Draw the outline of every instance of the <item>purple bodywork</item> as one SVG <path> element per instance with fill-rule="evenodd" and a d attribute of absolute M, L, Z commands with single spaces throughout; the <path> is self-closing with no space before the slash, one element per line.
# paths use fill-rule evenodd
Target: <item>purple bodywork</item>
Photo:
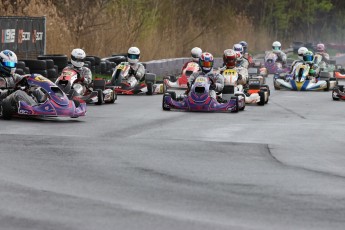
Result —
<path fill-rule="evenodd" d="M 46 78 L 38 74 L 32 74 L 30 75 L 24 75 L 27 79 L 30 86 L 38 86 L 49 95 L 47 100 L 42 104 L 32 106 L 22 101 L 19 101 L 18 110 L 18 115 L 24 115 L 46 117 L 69 117 L 76 118 L 80 116 L 85 116 L 86 112 L 86 103 L 83 101 L 74 102 L 74 101 L 68 99 L 67 95 L 61 91 L 61 89 L 52 82 Z M 75 105 L 78 104 L 78 106 Z"/>
<path fill-rule="evenodd" d="M 220 103 L 215 99 L 209 96 L 209 91 L 210 81 L 207 77 L 198 77 L 196 78 L 195 82 L 192 86 L 189 94 L 179 100 L 174 100 L 171 95 L 172 94 L 166 93 L 163 97 L 163 106 L 162 104 L 164 110 L 168 110 L 172 109 L 190 111 L 198 111 L 217 112 L 215 111 L 224 112 L 236 112 L 243 109 L 245 105 L 244 99 L 236 97 L 231 98 L 228 102 L 224 103 Z"/>

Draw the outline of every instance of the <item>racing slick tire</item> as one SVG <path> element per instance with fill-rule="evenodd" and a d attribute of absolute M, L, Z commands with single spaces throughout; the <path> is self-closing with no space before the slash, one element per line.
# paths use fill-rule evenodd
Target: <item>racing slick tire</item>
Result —
<path fill-rule="evenodd" d="M 147 86 L 147 88 L 148 92 L 147 90 L 146 95 L 153 95 L 153 83 L 151 82 L 147 82 L 146 84 Z"/>
<path fill-rule="evenodd" d="M 165 93 L 163 96 L 162 103 L 162 109 L 165 111 L 170 111 L 170 106 L 165 103 L 165 99 L 168 95 L 169 96 L 171 95 L 169 93 Z"/>
<path fill-rule="evenodd" d="M 96 89 L 97 93 L 98 93 L 97 98 L 98 99 L 96 103 L 94 104 L 98 105 L 101 105 L 103 102 L 103 91 L 100 89 Z"/>
<path fill-rule="evenodd" d="M 1 108 L 0 114 L 4 120 L 11 120 L 13 113 L 14 115 L 15 109 L 10 100 L 5 98 L 2 102 L 1 106 L 0 110 Z"/>
<path fill-rule="evenodd" d="M 238 96 L 233 96 L 232 95 L 231 100 L 235 100 L 236 102 L 235 101 L 236 107 L 237 108 L 233 111 L 231 112 L 236 113 L 239 111 L 239 101 Z"/>
<path fill-rule="evenodd" d="M 264 84 L 263 86 L 262 84 L 262 87 L 267 89 L 268 95 L 269 97 L 270 95 L 270 89 L 268 85 Z"/>
<path fill-rule="evenodd" d="M 177 99 L 176 94 L 176 92 L 174 91 L 167 91 L 166 93 L 170 95 L 173 100 L 176 100 Z"/>
<path fill-rule="evenodd" d="M 115 103 L 116 98 L 117 100 L 117 95 L 115 91 L 114 90 L 110 101 L 105 101 L 106 104 L 111 104 Z"/>
<path fill-rule="evenodd" d="M 325 87 L 324 91 L 329 91 L 330 85 L 330 81 L 328 80 L 326 80 L 326 89 Z"/>
<path fill-rule="evenodd" d="M 266 101 L 265 100 L 265 92 L 261 90 L 262 91 L 258 91 L 260 92 L 258 93 L 260 97 L 260 100 L 257 104 L 261 106 L 264 106 Z"/>

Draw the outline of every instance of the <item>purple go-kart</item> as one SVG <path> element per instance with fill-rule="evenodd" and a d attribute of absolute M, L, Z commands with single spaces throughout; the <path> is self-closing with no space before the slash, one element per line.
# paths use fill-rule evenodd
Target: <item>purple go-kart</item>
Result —
<path fill-rule="evenodd" d="M 245 109 L 245 104 L 244 97 L 240 96 L 232 96 L 223 94 L 223 98 L 228 101 L 224 103 L 220 103 L 215 99 L 209 95 L 209 88 L 211 83 L 209 78 L 202 76 L 198 76 L 195 80 L 188 95 L 181 95 L 178 97 L 176 97 L 176 92 L 172 91 L 169 91 L 163 95 L 163 99 L 162 106 L 163 110 L 171 110 L 171 109 L 187 111 L 193 111 L 216 112 L 237 112 Z"/>
<path fill-rule="evenodd" d="M 6 97 L 1 103 L 1 107 L 0 114 L 3 119 L 11 119 L 12 116 L 25 117 L 67 117 L 76 118 L 80 116 L 85 116 L 86 112 L 86 104 L 84 101 L 75 99 L 73 100 L 69 100 L 66 94 L 56 85 L 48 79 L 38 74 L 32 74 L 23 76 L 26 78 L 26 82 L 25 87 L 39 87 L 42 92 L 46 95 L 46 99 L 43 103 L 39 103 L 36 105 L 29 105 L 24 101 L 20 100 L 15 102 Z M 16 90 L 22 90 L 21 88 Z"/>

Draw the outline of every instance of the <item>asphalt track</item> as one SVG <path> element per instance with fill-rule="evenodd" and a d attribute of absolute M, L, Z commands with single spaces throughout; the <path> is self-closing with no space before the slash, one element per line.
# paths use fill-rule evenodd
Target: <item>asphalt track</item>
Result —
<path fill-rule="evenodd" d="M 345 103 L 332 101 L 331 92 L 301 92 L 275 91 L 272 87 L 270 102 L 263 107 L 248 105 L 244 111 L 236 114 L 218 113 L 194 113 L 167 111 L 161 109 L 162 96 L 120 96 L 115 105 L 89 106 L 87 117 L 78 119 L 60 119 L 32 120 L 14 119 L 10 121 L 0 121 L 0 229 L 12 230 L 25 229 L 41 230 L 51 229 L 55 230 L 160 229 L 174 230 L 229 229 L 345 229 L 345 154 L 344 149 Z M 272 85 L 272 77 L 267 80 Z"/>

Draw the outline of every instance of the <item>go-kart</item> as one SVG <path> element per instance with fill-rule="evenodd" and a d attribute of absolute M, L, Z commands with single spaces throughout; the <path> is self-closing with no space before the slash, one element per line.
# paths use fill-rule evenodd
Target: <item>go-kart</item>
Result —
<path fill-rule="evenodd" d="M 311 67 L 307 64 L 300 63 L 302 64 L 297 65 L 293 74 L 289 74 L 283 73 L 279 74 L 275 74 L 273 80 L 274 87 L 277 91 L 282 89 L 284 90 L 307 91 L 315 91 L 322 90 L 327 91 L 334 88 L 337 84 L 336 78 L 331 78 L 329 72 L 321 72 L 315 77 L 309 75 L 310 68 Z"/>
<path fill-rule="evenodd" d="M 345 100 L 345 96 L 344 85 L 339 85 L 335 87 L 334 88 L 332 92 L 332 96 L 333 100 L 337 100 L 335 101 L 341 100 Z"/>
<path fill-rule="evenodd" d="M 341 69 L 334 70 L 333 75 L 336 79 L 345 79 L 345 69 L 343 68 L 339 68 Z"/>
<path fill-rule="evenodd" d="M 71 101 L 64 92 L 55 84 L 48 79 L 38 74 L 29 74 L 23 76 L 22 85 L 12 90 L 21 90 L 26 93 L 26 90 L 32 87 L 37 87 L 46 95 L 46 100 L 42 103 L 38 103 L 35 105 L 30 105 L 22 100 L 14 101 L 7 97 L 1 101 L 1 105 L 0 114 L 2 118 L 8 120 L 12 118 L 12 116 L 25 117 L 67 117 L 76 118 L 80 116 L 85 116 L 86 112 L 86 104 L 84 101 L 75 99 Z"/>
<path fill-rule="evenodd" d="M 186 95 L 179 95 L 179 97 L 176 96 L 176 92 L 172 91 L 168 91 L 163 95 L 162 108 L 164 110 L 172 110 L 170 109 L 189 111 L 196 111 L 219 112 L 237 112 L 245 109 L 245 104 L 244 97 L 240 95 L 231 97 L 224 103 L 220 103 L 214 98 L 210 96 L 209 92 L 209 88 L 211 84 L 211 80 L 207 77 L 202 76 L 198 76 L 195 80 L 191 87 L 190 92 Z"/>
<path fill-rule="evenodd" d="M 129 80 L 130 74 L 129 76 L 130 64 L 127 62 L 122 62 L 117 66 L 113 72 L 111 80 L 106 84 L 109 86 L 114 86 L 117 94 L 129 95 L 138 94 L 144 94 L 148 95 L 159 94 L 163 94 L 166 90 L 164 83 L 159 83 L 161 84 L 156 83 L 156 75 L 151 73 L 146 73 L 142 80 L 134 84 Z"/>
<path fill-rule="evenodd" d="M 167 89 L 168 88 L 174 88 L 187 89 L 187 85 L 188 79 L 192 74 L 198 72 L 199 70 L 199 66 L 197 63 L 193 62 L 189 62 L 186 67 L 182 71 L 182 73 L 180 77 L 176 79 L 176 77 L 174 76 L 169 76 L 164 78 L 164 83 Z"/>
<path fill-rule="evenodd" d="M 103 79 L 96 79 L 92 81 L 90 85 L 86 87 L 82 85 L 78 82 L 78 73 L 71 69 L 67 70 L 63 70 L 61 74 L 57 79 L 55 83 L 61 90 L 65 92 L 70 99 L 77 97 L 89 104 L 93 103 L 97 105 L 101 105 L 103 103 L 114 103 L 117 97 L 114 87 L 106 86 L 106 81 Z"/>
<path fill-rule="evenodd" d="M 249 71 L 249 68 L 254 68 L 258 69 L 257 72 L 259 72 L 260 75 L 266 78 L 267 76 L 268 78 L 268 72 L 267 67 L 266 69 L 264 62 L 265 64 L 264 59 L 252 59 L 252 64 L 251 62 L 248 69 Z"/>
<path fill-rule="evenodd" d="M 269 74 L 284 73 L 289 71 L 289 68 L 287 67 L 283 67 L 283 65 L 279 60 L 278 62 L 278 58 L 277 54 L 276 54 L 272 52 L 268 52 L 265 57 L 264 62 L 265 67 L 266 67 Z"/>
<path fill-rule="evenodd" d="M 244 97 L 246 104 L 254 104 L 263 105 L 267 103 L 269 99 L 269 89 L 267 85 L 261 84 L 265 81 L 265 77 L 255 75 L 252 73 L 250 74 L 245 87 L 242 85 L 237 83 L 239 79 L 239 75 L 235 69 L 227 69 L 223 71 L 224 81 L 224 87 L 222 92 L 223 94 L 222 98 L 227 100 L 229 96 L 240 96 Z"/>

